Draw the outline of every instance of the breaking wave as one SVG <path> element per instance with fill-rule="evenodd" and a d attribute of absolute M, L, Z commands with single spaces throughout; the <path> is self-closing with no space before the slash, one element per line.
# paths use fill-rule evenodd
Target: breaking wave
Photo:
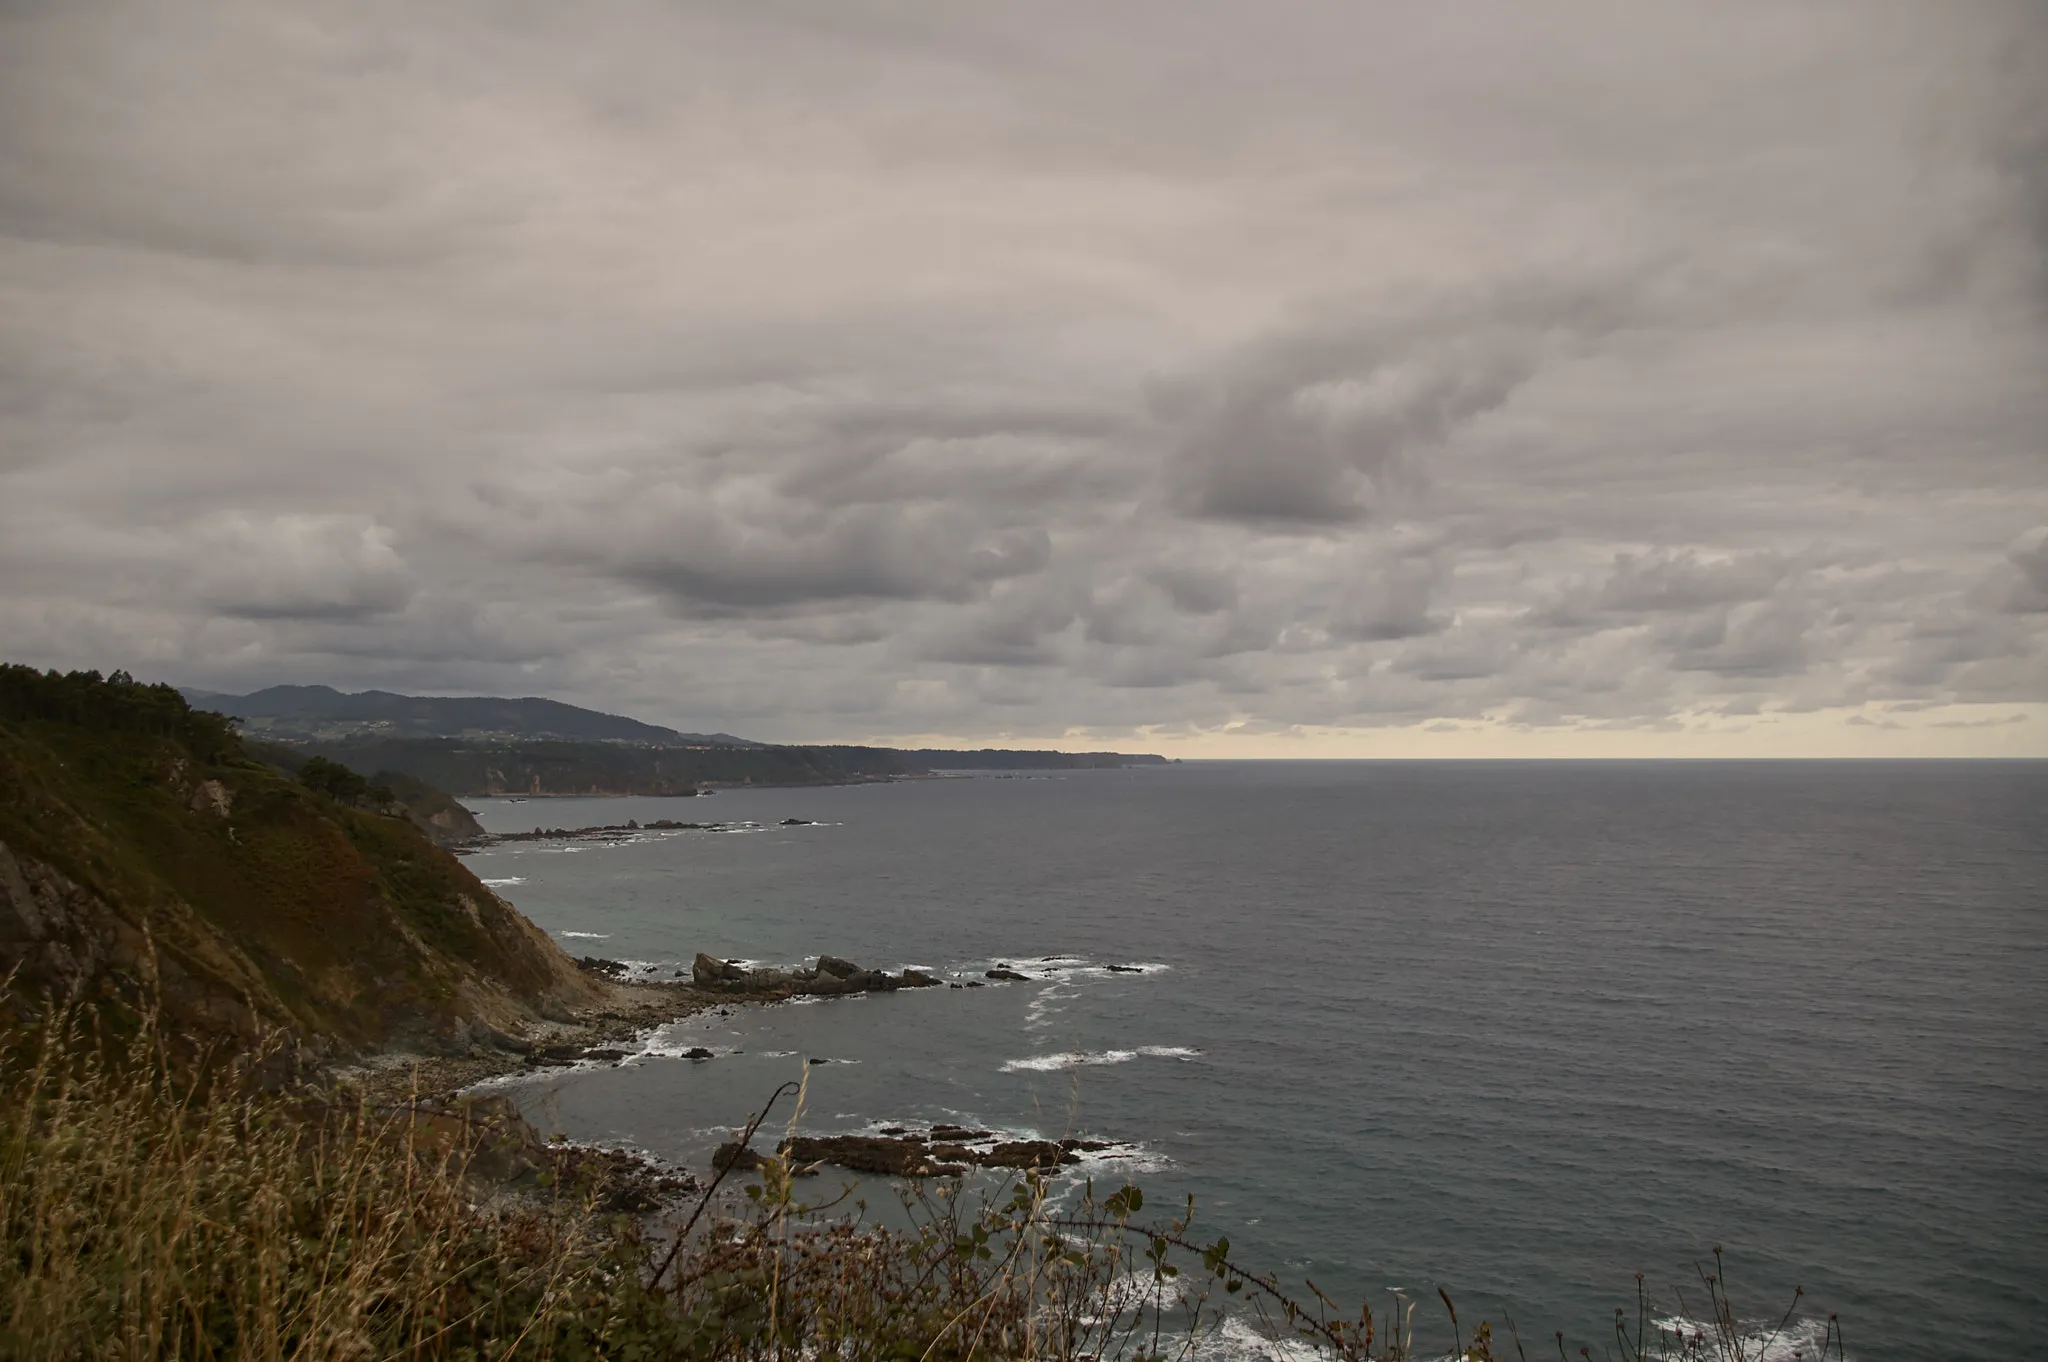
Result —
<path fill-rule="evenodd" d="M 1185 1061 L 1199 1057 L 1202 1051 L 1188 1047 L 1144 1046 L 1131 1049 L 1114 1049 L 1090 1052 L 1063 1052 L 1006 1061 L 1001 1066 L 1001 1072 L 1037 1071 L 1046 1072 L 1075 1068 L 1120 1064 L 1142 1057 L 1179 1059 Z"/>

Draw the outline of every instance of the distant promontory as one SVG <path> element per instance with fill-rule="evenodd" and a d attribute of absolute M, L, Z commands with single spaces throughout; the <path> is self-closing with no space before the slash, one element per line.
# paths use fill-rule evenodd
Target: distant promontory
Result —
<path fill-rule="evenodd" d="M 826 785 L 917 778 L 954 770 L 1076 770 L 1167 764 L 1161 755 L 1000 749 L 903 749 L 864 746 L 768 744 L 723 733 L 689 733 L 539 698 L 423 697 L 376 691 L 349 694 L 323 686 L 279 686 L 241 696 L 188 689 L 193 706 L 233 716 L 246 737 L 301 758 L 320 756 L 364 772 L 409 778 L 458 796 L 683 795 L 717 787 Z"/>

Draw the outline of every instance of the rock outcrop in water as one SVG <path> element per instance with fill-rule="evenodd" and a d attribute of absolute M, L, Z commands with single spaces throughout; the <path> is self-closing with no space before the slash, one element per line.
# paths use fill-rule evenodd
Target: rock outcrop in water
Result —
<path fill-rule="evenodd" d="M 925 1177 L 962 1176 L 971 1167 L 1048 1171 L 1080 1162 L 1082 1154 L 1113 1149 L 1111 1142 L 1079 1139 L 1045 1140 L 998 1140 L 989 1132 L 939 1125 L 926 1134 L 798 1136 L 783 1141 L 777 1151 L 800 1173 L 814 1172 L 817 1165 L 826 1164 L 880 1176 Z M 718 1147 L 713 1159 L 715 1168 L 749 1170 L 762 1166 L 766 1156 L 734 1141 Z"/>
<path fill-rule="evenodd" d="M 920 970 L 906 969 L 899 975 L 871 969 L 829 954 L 821 955 L 816 966 L 790 971 L 771 969 L 747 970 L 735 961 L 722 961 L 700 952 L 693 961 L 692 978 L 698 988 L 756 998 L 778 998 L 798 995 L 827 996 L 939 986 L 942 981 Z"/>

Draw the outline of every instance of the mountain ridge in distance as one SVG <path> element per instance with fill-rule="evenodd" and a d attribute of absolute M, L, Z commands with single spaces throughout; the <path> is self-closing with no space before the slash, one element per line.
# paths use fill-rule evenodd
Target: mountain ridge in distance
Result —
<path fill-rule="evenodd" d="M 251 735 L 272 738 L 329 739 L 353 736 L 426 737 L 484 736 L 647 745 L 756 747 L 762 745 L 730 734 L 690 733 L 540 697 L 414 696 L 379 690 L 348 693 L 323 685 L 277 685 L 240 695 L 183 687 L 187 701 L 237 716 Z"/>
<path fill-rule="evenodd" d="M 195 689 L 181 691 L 190 704 L 236 717 L 243 737 L 279 759 L 318 755 L 380 779 L 408 778 L 458 798 L 557 795 L 684 795 L 715 787 L 843 784 L 920 777 L 948 770 L 1076 770 L 1166 764 L 1160 755 L 993 749 L 903 749 L 831 744 L 794 745 L 762 743 L 723 734 L 693 734 L 541 698 L 423 697 L 373 690 L 348 694 L 324 685 L 277 685 L 241 696 Z"/>

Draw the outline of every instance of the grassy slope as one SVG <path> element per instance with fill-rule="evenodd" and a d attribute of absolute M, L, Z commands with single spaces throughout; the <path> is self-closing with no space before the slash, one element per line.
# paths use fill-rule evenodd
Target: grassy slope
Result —
<path fill-rule="evenodd" d="M 25 866 L 47 868 L 85 892 L 87 928 L 112 945 L 99 952 L 96 987 L 132 967 L 145 925 L 165 963 L 165 1006 L 189 1024 L 252 1022 L 236 1000 L 246 997 L 264 1021 L 284 1021 L 350 1049 L 403 1039 L 459 1043 L 470 1021 L 501 1028 L 534 1011 L 589 999 L 591 987 L 553 943 L 403 819 L 343 807 L 254 762 L 236 758 L 205 766 L 175 739 L 42 721 L 0 723 L 0 839 Z M 227 799 L 224 813 L 208 781 Z"/>

